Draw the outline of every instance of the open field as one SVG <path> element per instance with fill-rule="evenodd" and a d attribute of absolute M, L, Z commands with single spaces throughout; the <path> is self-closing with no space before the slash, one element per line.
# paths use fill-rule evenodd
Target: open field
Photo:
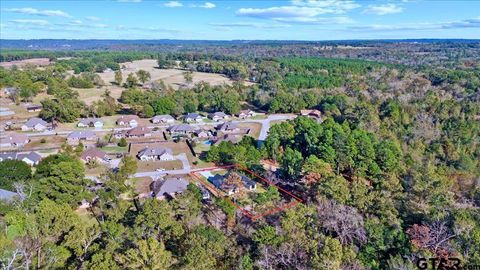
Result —
<path fill-rule="evenodd" d="M 51 63 L 49 59 L 50 58 L 34 58 L 30 59 L 20 60 L 15 61 L 5 62 L 0 62 L 0 67 L 8 68 L 12 68 L 14 66 L 21 67 L 19 68 L 26 66 L 26 65 L 45 66 L 49 65 Z"/>
<path fill-rule="evenodd" d="M 120 64 L 124 80 L 130 73 L 134 73 L 141 69 L 147 71 L 151 74 L 151 81 L 162 80 L 168 85 L 169 85 L 175 89 L 177 89 L 186 83 L 183 74 L 184 71 L 179 69 L 157 69 L 157 61 L 152 59 L 147 59 L 130 62 L 120 63 Z M 193 78 L 192 85 L 199 82 L 203 81 L 214 85 L 231 84 L 232 80 L 223 75 L 219 74 L 197 72 L 193 72 Z M 114 80 L 114 71 L 109 72 L 98 73 L 102 79 L 107 85 L 111 85 Z"/>

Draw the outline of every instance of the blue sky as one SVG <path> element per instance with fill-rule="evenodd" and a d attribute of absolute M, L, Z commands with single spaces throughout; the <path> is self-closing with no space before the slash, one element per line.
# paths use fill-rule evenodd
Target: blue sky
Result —
<path fill-rule="evenodd" d="M 158 1 L 136 0 L 84 1 L 9 1 L 1 0 L 0 39 L 36 39 L 40 38 L 91 39 L 206 39 L 213 40 L 250 39 L 267 40 L 271 39 L 292 40 L 388 39 L 409 38 L 480 38 L 480 1 L 465 1 L 391 0 L 379 1 L 333 0 L 318 1 L 310 0 L 275 1 Z"/>

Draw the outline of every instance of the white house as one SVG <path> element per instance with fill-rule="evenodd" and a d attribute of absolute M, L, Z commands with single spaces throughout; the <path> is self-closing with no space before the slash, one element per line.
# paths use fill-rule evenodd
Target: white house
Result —
<path fill-rule="evenodd" d="M 203 117 L 200 115 L 196 113 L 189 113 L 184 117 L 184 121 L 187 122 L 201 122 L 203 121 Z"/>
<path fill-rule="evenodd" d="M 208 114 L 208 118 L 214 121 L 226 120 L 229 119 L 229 115 L 226 114 L 222 112 L 216 112 Z"/>
<path fill-rule="evenodd" d="M 92 131 L 86 130 L 88 131 L 74 131 L 70 133 L 67 137 L 67 143 L 71 145 L 75 145 L 80 143 L 81 141 L 88 142 L 95 142 L 97 141 L 97 137 L 95 133 Z"/>
<path fill-rule="evenodd" d="M 32 118 L 31 118 L 25 123 L 21 126 L 22 131 L 43 131 L 47 129 L 48 125 L 48 123 L 40 118 L 36 117 Z"/>
<path fill-rule="evenodd" d="M 147 147 L 139 151 L 137 155 L 137 158 L 143 161 L 156 160 L 166 161 L 170 160 L 174 160 L 173 152 L 170 148 L 162 147 L 157 147 L 151 148 Z"/>
<path fill-rule="evenodd" d="M 120 117 L 119 117 L 116 122 L 117 125 L 124 126 L 136 127 L 137 126 L 139 121 L 139 117 L 135 115 L 124 115 Z"/>
<path fill-rule="evenodd" d="M 24 146 L 30 141 L 27 135 L 26 134 L 10 133 L 5 135 L 7 136 L 0 138 L 0 148 L 4 147 L 7 148 L 19 148 Z"/>
<path fill-rule="evenodd" d="M 254 111 L 250 110 L 242 110 L 238 115 L 238 117 L 243 119 L 248 118 L 254 117 L 257 114 Z"/>
<path fill-rule="evenodd" d="M 89 127 L 102 128 L 104 124 L 102 120 L 98 118 L 82 118 L 77 125 L 77 127 L 85 128 Z"/>
<path fill-rule="evenodd" d="M 158 116 L 154 116 L 151 120 L 151 122 L 155 124 L 164 123 L 174 123 L 175 121 L 175 119 L 170 115 L 156 115 Z"/>
<path fill-rule="evenodd" d="M 31 152 L 27 154 L 17 154 L 17 160 L 19 160 L 23 161 L 29 165 L 32 166 L 38 165 L 42 158 L 38 153 L 31 151 L 33 152 Z"/>

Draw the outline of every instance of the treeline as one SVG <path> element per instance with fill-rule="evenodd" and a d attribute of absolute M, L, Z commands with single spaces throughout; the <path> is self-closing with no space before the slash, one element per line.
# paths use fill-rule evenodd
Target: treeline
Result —
<path fill-rule="evenodd" d="M 209 112 L 222 111 L 229 114 L 236 114 L 241 110 L 240 101 L 245 99 L 243 93 L 244 87 L 240 84 L 235 84 L 232 86 L 212 86 L 206 83 L 199 83 L 189 89 L 184 89 L 175 91 L 167 87 L 163 84 L 159 84 L 157 89 L 145 91 L 135 88 L 131 88 L 123 91 L 120 100 L 123 103 L 130 105 L 134 112 L 144 117 L 151 117 L 156 114 L 169 114 L 178 116 L 185 113 L 199 111 Z"/>

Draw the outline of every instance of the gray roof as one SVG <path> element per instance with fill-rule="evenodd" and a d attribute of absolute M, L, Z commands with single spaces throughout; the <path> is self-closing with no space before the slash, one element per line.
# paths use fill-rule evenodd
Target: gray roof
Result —
<path fill-rule="evenodd" d="M 15 152 L 10 152 L 6 153 L 0 153 L 0 161 L 7 160 L 15 160 L 17 155 L 17 153 Z"/>
<path fill-rule="evenodd" d="M 26 158 L 35 163 L 40 161 L 42 158 L 43 157 L 36 152 L 33 151 L 29 153 L 19 153 L 15 152 L 3 153 L 0 154 L 0 161 L 7 160 L 7 159 L 14 160 L 22 160 L 25 158 Z"/>
<path fill-rule="evenodd" d="M 174 120 L 174 118 L 170 115 L 157 115 L 153 117 L 152 120 L 155 120 L 153 119 L 158 120 L 156 119 L 160 120 L 164 120 L 162 119 L 169 120 Z"/>
<path fill-rule="evenodd" d="M 188 113 L 185 117 L 185 119 L 195 119 L 200 117 L 201 119 L 201 116 L 199 114 L 195 113 Z"/>
<path fill-rule="evenodd" d="M 17 160 L 24 160 L 22 159 L 26 158 L 31 161 L 35 163 L 40 161 L 42 158 L 42 156 L 37 153 L 32 151 L 33 152 L 31 152 L 27 154 L 18 154 L 17 156 Z"/>
<path fill-rule="evenodd" d="M 217 130 L 225 131 L 237 129 L 238 127 L 238 123 L 234 122 L 224 122 L 216 127 Z"/>
<path fill-rule="evenodd" d="M 194 128 L 191 126 L 187 124 L 181 124 L 177 125 L 173 125 L 167 128 L 168 131 L 173 132 L 189 132 L 193 131 Z"/>
<path fill-rule="evenodd" d="M 156 181 L 153 185 L 153 191 L 156 197 L 157 196 L 162 196 L 166 193 L 169 194 L 180 193 L 186 190 L 188 186 L 188 181 L 182 178 L 170 178 L 168 179 Z"/>
<path fill-rule="evenodd" d="M 160 156 L 167 153 L 168 154 L 173 154 L 172 150 L 169 148 L 164 147 L 160 147 L 148 148 L 148 147 L 139 151 L 137 155 L 138 157 L 145 156 Z"/>
<path fill-rule="evenodd" d="M 215 174 L 215 175 L 208 178 L 208 182 L 209 181 L 217 188 L 222 189 L 232 189 L 235 187 L 231 186 L 224 186 L 225 178 L 226 180 L 231 173 L 233 172 L 231 171 L 230 171 L 224 175 L 219 174 Z M 252 180 L 248 177 L 244 175 L 239 173 L 238 175 L 240 176 L 243 183 L 245 187 L 255 186 L 256 182 Z"/>
<path fill-rule="evenodd" d="M 0 189 L 0 200 L 6 201 L 10 201 L 14 199 L 14 198 L 18 196 L 18 194 L 14 192 L 2 189 Z"/>
<path fill-rule="evenodd" d="M 28 136 L 25 134 L 14 133 L 10 133 L 5 136 L 5 137 L 0 139 L 0 141 L 1 143 L 16 144 L 28 142 Z"/>
<path fill-rule="evenodd" d="M 92 125 L 96 122 L 101 122 L 103 123 L 101 119 L 99 118 L 83 118 L 81 119 L 80 119 L 79 123 L 81 123 L 85 125 L 89 125 L 93 124 Z"/>
<path fill-rule="evenodd" d="M 38 124 L 42 125 L 46 127 L 48 124 L 47 122 L 40 118 L 36 117 L 32 118 L 31 118 L 24 124 L 28 127 L 34 128 L 33 127 Z"/>
<path fill-rule="evenodd" d="M 72 131 L 68 136 L 68 138 L 73 139 L 84 139 L 94 137 L 96 137 L 96 134 L 92 131 Z"/>
<path fill-rule="evenodd" d="M 208 116 L 211 118 L 216 117 L 220 117 L 225 118 L 223 117 L 228 116 L 223 112 L 213 112 L 215 113 L 210 113 Z"/>

